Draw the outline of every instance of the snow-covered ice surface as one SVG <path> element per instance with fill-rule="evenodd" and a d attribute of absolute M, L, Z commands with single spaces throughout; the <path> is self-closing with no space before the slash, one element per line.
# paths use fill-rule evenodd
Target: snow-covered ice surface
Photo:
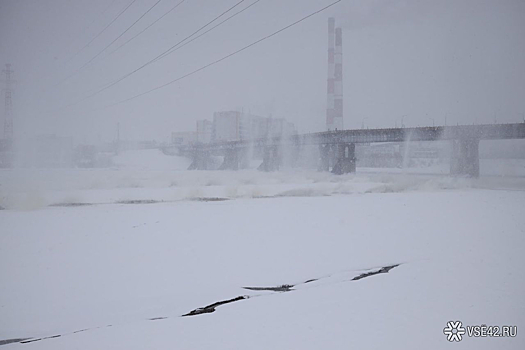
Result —
<path fill-rule="evenodd" d="M 360 172 L 346 176 L 294 170 L 266 174 L 251 170 L 235 172 L 203 171 L 186 172 L 187 160 L 164 156 L 155 150 L 117 156 L 114 169 L 1 170 L 0 177 L 0 235 L 0 339 L 58 337 L 25 344 L 15 343 L 4 345 L 1 349 L 338 349 L 441 349 L 451 347 L 466 349 L 525 349 L 525 305 L 522 300 L 525 293 L 525 178 L 519 167 L 509 177 L 483 177 L 477 180 L 452 178 L 448 176 Z M 460 320 L 465 325 L 518 325 L 517 338 L 467 338 L 450 345 L 443 333 L 447 321 Z M 214 313 L 179 317 L 197 308 L 245 295 L 251 297 L 218 307 Z M 241 287 L 294 284 L 318 278 L 284 293 L 245 290 Z M 352 281 L 356 275 L 398 262 L 402 264 L 387 273 Z M 144 205 L 139 200 L 156 201 Z"/>

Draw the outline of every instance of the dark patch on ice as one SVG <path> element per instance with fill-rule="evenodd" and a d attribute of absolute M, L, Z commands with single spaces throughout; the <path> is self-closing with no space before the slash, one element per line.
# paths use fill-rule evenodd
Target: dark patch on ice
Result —
<path fill-rule="evenodd" d="M 0 210 L 5 210 L 5 208 L 4 207 L 0 205 Z M 1 343 L 0 345 L 2 345 Z"/>
<path fill-rule="evenodd" d="M 9 344 L 13 343 L 17 343 L 31 338 L 15 338 L 13 339 L 8 339 L 0 340 L 0 346 Z"/>
<path fill-rule="evenodd" d="M 400 265 L 401 264 L 393 264 L 395 265 L 391 265 L 383 267 L 378 270 L 365 273 L 364 273 L 353 278 L 352 277 L 352 281 L 360 280 L 361 279 L 371 276 L 384 273 L 387 273 L 394 268 Z"/>
<path fill-rule="evenodd" d="M 186 314 L 182 315 L 182 317 L 189 316 L 197 315 L 207 313 L 211 313 L 215 312 L 216 307 L 226 304 L 231 303 L 249 298 L 249 296 L 238 296 L 238 297 L 231 299 L 214 303 L 204 307 L 195 309 Z"/>
<path fill-rule="evenodd" d="M 74 207 L 89 206 L 94 204 L 92 203 L 53 203 L 55 204 L 51 204 L 48 206 L 55 207 Z"/>
<path fill-rule="evenodd" d="M 229 198 L 219 197 L 199 197 L 195 198 L 190 198 L 189 200 L 193 201 L 210 202 L 214 202 L 225 201 L 229 200 Z"/>
<path fill-rule="evenodd" d="M 159 203 L 162 201 L 155 200 L 139 199 L 137 200 L 125 200 L 115 202 L 118 204 L 150 204 Z"/>
<path fill-rule="evenodd" d="M 169 317 L 155 317 L 153 318 L 147 319 L 151 321 L 162 320 L 166 319 Z"/>
<path fill-rule="evenodd" d="M 294 286 L 295 285 L 291 285 L 286 284 L 282 285 L 273 287 L 242 287 L 245 289 L 255 291 L 266 291 L 283 292 L 287 292 L 291 291 Z"/>

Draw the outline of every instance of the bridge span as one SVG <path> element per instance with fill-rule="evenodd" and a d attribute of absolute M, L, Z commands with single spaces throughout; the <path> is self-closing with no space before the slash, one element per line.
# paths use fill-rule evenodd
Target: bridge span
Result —
<path fill-rule="evenodd" d="M 355 172 L 356 165 L 355 150 L 355 144 L 364 143 L 398 142 L 415 141 L 452 141 L 451 168 L 451 174 L 479 177 L 479 140 L 525 139 L 525 123 L 506 124 L 465 125 L 405 128 L 374 129 L 340 130 L 261 139 L 223 142 L 215 142 L 207 144 L 196 144 L 180 148 L 180 153 L 191 156 L 193 161 L 189 169 L 207 170 L 210 156 L 224 156 L 224 160 L 219 169 L 239 169 L 240 165 L 248 150 L 259 149 L 263 154 L 263 161 L 259 169 L 266 171 L 278 170 L 282 162 L 282 154 L 284 148 L 292 149 L 296 157 L 300 157 L 303 146 L 316 144 L 319 148 L 319 170 L 331 171 L 336 174 L 341 174 Z"/>

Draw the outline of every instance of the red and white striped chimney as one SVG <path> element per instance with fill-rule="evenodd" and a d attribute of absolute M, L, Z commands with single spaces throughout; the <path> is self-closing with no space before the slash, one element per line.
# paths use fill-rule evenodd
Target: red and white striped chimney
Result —
<path fill-rule="evenodd" d="M 342 57 L 342 30 L 339 26 L 335 31 L 335 56 L 334 91 L 334 128 L 338 130 L 343 130 L 343 80 Z"/>
<path fill-rule="evenodd" d="M 335 18 L 328 18 L 328 66 L 327 89 L 327 103 L 326 122 L 327 130 L 343 130 L 343 94 L 342 71 L 342 31 L 340 27 L 335 28 Z"/>

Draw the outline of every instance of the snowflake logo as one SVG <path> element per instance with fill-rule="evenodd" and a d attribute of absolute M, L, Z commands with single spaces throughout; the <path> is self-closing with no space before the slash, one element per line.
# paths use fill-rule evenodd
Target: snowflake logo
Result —
<path fill-rule="evenodd" d="M 460 321 L 452 322 L 454 321 L 450 321 L 447 323 L 447 327 L 443 329 L 443 333 L 447 336 L 447 340 L 451 342 L 456 341 L 458 342 L 462 340 L 462 335 L 466 334 L 465 333 L 465 329 Z"/>

